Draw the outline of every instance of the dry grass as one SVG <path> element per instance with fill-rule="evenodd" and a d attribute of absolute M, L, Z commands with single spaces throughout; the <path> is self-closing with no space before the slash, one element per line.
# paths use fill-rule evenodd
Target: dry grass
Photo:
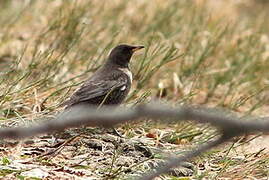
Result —
<path fill-rule="evenodd" d="M 188 103 L 222 107 L 247 115 L 247 114 L 266 115 L 269 100 L 268 91 L 269 44 L 267 16 L 269 8 L 265 1 L 231 1 L 189 0 L 160 0 L 153 2 L 144 0 L 124 1 L 115 0 L 107 2 L 94 0 L 63 1 L 6 1 L 2 0 L 0 4 L 2 8 L 0 15 L 0 74 L 0 116 L 3 126 L 28 123 L 48 113 L 57 111 L 57 105 L 70 95 L 75 88 L 102 64 L 111 48 L 120 43 L 141 44 L 146 45 L 146 50 L 141 54 L 134 57 L 131 66 L 135 76 L 135 82 L 127 102 L 131 106 L 142 102 L 146 102 L 157 98 L 172 104 Z M 193 144 L 203 142 L 214 136 L 214 131 L 209 127 L 202 127 L 187 123 L 176 125 L 163 126 L 148 122 L 139 124 L 123 125 L 120 129 L 125 135 L 131 138 L 137 137 L 154 136 L 158 141 L 163 140 L 172 144 Z M 228 167 L 223 168 L 222 173 L 217 177 L 244 177 L 241 173 L 235 170 L 229 173 L 234 164 L 228 163 Z M 209 170 L 201 175 L 195 174 L 196 178 L 211 177 Z M 265 167 L 258 163 L 253 163 L 251 167 L 255 166 L 259 171 L 263 171 Z M 203 161 L 210 161 L 211 156 L 216 157 L 219 153 L 204 157 Z M 268 162 L 268 156 L 263 155 L 260 160 Z M 242 170 L 244 161 L 236 165 Z M 268 170 L 261 177 L 268 177 Z M 250 175 L 255 177 L 255 172 Z"/>

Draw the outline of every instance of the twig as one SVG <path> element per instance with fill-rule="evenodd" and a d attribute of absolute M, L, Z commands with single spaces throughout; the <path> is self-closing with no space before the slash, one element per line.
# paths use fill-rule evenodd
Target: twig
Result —
<path fill-rule="evenodd" d="M 170 158 L 166 164 L 162 166 L 157 167 L 155 171 L 148 174 L 144 175 L 140 178 L 137 179 L 144 180 L 150 180 L 162 174 L 169 172 L 169 169 L 173 168 L 180 165 L 181 163 L 202 153 L 228 140 L 230 138 L 223 136 L 215 140 L 210 142 L 206 144 L 199 146 L 199 147 L 188 152 L 184 155 L 183 156 Z"/>
<path fill-rule="evenodd" d="M 218 127 L 222 131 L 228 131 L 231 136 L 236 136 L 253 132 L 269 132 L 269 118 L 258 118 L 250 120 L 242 119 L 235 117 L 229 117 L 223 113 L 211 111 L 213 109 L 199 108 L 184 106 L 174 108 L 156 103 L 145 105 L 139 105 L 132 109 L 124 108 L 103 107 L 97 110 L 96 107 L 76 106 L 78 107 L 71 108 L 60 114 L 54 119 L 44 123 L 30 127 L 20 127 L 4 129 L 0 130 L 0 138 L 19 139 L 33 136 L 39 134 L 56 132 L 57 131 L 61 131 L 68 128 L 80 127 L 84 125 L 93 127 L 100 126 L 110 128 L 123 123 L 138 120 L 141 118 L 150 118 L 154 121 L 158 120 L 163 123 L 178 122 L 185 120 L 190 120 L 202 123 L 209 123 L 214 126 Z"/>
<path fill-rule="evenodd" d="M 48 156 L 52 156 L 48 159 L 51 159 L 58 155 L 68 143 L 70 143 L 79 137 L 81 137 L 81 134 L 74 136 L 70 138 L 63 142 L 60 146 L 53 150 L 43 154 L 37 157 L 39 158 L 43 158 Z"/>

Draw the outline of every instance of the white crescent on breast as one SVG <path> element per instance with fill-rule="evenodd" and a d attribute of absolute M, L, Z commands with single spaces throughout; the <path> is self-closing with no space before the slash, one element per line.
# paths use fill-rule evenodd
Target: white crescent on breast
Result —
<path fill-rule="evenodd" d="M 120 70 L 126 74 L 126 75 L 129 77 L 131 84 L 133 79 L 131 71 L 127 68 L 119 68 L 119 70 Z"/>

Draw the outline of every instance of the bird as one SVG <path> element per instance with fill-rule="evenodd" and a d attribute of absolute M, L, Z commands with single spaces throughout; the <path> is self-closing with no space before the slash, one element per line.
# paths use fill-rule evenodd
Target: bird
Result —
<path fill-rule="evenodd" d="M 140 45 L 139 46 L 123 44 L 120 44 L 111 50 L 110 54 L 105 62 L 89 79 L 85 81 L 83 85 L 74 92 L 69 99 L 62 103 L 61 106 L 65 106 L 65 109 L 79 105 L 101 106 L 106 105 L 118 105 L 122 103 L 128 94 L 130 90 L 133 81 L 132 72 L 130 71 L 129 64 L 133 53 L 145 47 Z"/>

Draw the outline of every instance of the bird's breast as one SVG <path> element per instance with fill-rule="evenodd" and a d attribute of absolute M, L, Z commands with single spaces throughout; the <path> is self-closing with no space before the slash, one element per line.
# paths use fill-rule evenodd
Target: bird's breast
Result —
<path fill-rule="evenodd" d="M 119 68 L 119 70 L 126 74 L 126 75 L 129 77 L 131 84 L 133 79 L 131 71 L 127 68 Z"/>

